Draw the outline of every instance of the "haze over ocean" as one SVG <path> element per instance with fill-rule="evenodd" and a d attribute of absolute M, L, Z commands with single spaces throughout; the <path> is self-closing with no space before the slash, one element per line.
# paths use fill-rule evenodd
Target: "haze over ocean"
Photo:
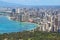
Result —
<path fill-rule="evenodd" d="M 8 2 L 9 3 L 13 3 L 25 5 L 60 5 L 60 0 L 0 0 L 1 1 Z"/>

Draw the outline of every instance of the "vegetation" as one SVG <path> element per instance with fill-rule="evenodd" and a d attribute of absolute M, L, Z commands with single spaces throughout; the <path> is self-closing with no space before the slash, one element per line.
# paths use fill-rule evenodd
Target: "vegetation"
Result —
<path fill-rule="evenodd" d="M 8 33 L 0 34 L 0 40 L 4 40 L 6 38 L 9 40 L 17 40 L 21 39 L 26 40 L 60 40 L 60 33 L 56 32 L 52 33 L 54 32 L 45 32 L 35 31 L 33 32 L 26 31 L 22 32 L 12 33 L 6 34 Z"/>

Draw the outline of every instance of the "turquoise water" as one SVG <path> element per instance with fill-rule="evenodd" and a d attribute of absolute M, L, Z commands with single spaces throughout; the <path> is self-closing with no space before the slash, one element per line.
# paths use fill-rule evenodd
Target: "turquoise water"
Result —
<path fill-rule="evenodd" d="M 28 31 L 32 30 L 36 28 L 36 24 L 25 22 L 18 22 L 11 20 L 10 20 L 5 16 L 0 16 L 0 33 L 6 33 L 17 32 Z"/>

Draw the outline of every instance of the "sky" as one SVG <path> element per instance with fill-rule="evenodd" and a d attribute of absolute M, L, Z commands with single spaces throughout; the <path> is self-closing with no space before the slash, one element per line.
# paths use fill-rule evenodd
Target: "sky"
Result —
<path fill-rule="evenodd" d="M 60 5 L 60 0 L 0 0 L 3 1 L 10 3 L 13 3 L 26 5 Z"/>

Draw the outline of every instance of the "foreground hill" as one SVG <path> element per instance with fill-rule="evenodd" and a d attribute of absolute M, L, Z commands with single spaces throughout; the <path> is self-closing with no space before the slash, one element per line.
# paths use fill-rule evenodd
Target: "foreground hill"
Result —
<path fill-rule="evenodd" d="M 0 34 L 0 40 L 4 40 L 6 38 L 9 40 L 16 40 L 20 39 L 27 40 L 60 40 L 60 33 L 56 32 L 42 32 L 38 31 L 30 32 L 26 31 L 28 32 L 21 32 L 13 33 L 5 34 L 7 33 L 3 34 Z"/>

